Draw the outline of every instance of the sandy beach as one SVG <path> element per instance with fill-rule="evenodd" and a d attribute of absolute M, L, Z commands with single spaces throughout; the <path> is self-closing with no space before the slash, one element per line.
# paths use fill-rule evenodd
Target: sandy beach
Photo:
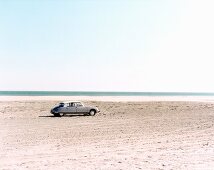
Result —
<path fill-rule="evenodd" d="M 168 98 L 140 98 L 108 97 L 104 98 L 98 97 L 27 97 L 6 97 L 0 96 L 0 169 L 8 170 L 17 169 L 51 169 L 105 169 L 166 169 L 213 169 L 214 165 L 214 103 L 212 98 Z M 76 116 L 54 117 L 50 114 L 50 110 L 57 102 L 66 100 L 80 100 L 89 105 L 98 106 L 101 112 L 95 116 Z"/>

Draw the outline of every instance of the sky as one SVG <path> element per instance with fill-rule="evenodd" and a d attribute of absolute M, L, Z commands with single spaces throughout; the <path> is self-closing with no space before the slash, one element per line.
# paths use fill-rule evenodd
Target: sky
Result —
<path fill-rule="evenodd" d="M 158 92 L 214 92 L 214 69 L 213 65 L 214 57 L 214 0 L 208 0 L 104 0 L 6 0 L 0 0 L 0 90 L 29 90 L 72 91 L 125 91 Z"/>

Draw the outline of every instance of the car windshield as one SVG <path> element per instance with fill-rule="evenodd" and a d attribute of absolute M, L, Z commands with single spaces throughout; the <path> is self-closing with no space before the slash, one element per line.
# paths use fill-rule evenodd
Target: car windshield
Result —
<path fill-rule="evenodd" d="M 60 103 L 59 106 L 60 107 L 64 107 L 64 103 Z"/>

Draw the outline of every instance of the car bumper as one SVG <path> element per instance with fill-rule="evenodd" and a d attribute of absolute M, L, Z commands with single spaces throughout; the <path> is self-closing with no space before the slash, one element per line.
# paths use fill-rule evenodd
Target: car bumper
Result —
<path fill-rule="evenodd" d="M 55 114 L 58 113 L 53 110 L 51 110 L 50 112 L 51 114 Z"/>

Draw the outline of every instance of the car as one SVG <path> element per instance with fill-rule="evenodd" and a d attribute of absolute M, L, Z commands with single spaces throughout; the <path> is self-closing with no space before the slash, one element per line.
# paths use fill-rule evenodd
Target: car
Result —
<path fill-rule="evenodd" d="M 51 115 L 52 113 L 55 117 L 59 117 L 69 114 L 79 114 L 77 115 L 81 114 L 86 115 L 93 116 L 97 113 L 100 112 L 98 108 L 96 107 L 88 106 L 84 106 L 84 104 L 82 102 L 78 101 L 69 101 L 65 102 L 62 102 L 58 104 L 58 105 L 51 109 Z"/>

